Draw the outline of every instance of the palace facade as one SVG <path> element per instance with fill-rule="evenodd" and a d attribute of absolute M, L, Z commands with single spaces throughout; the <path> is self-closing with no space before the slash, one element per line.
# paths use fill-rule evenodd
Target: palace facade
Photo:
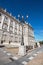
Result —
<path fill-rule="evenodd" d="M 22 39 L 22 26 L 21 22 L 14 17 L 5 10 L 1 9 L 0 10 L 0 44 L 5 44 L 3 45 L 11 44 L 15 46 L 19 46 L 18 47 L 21 45 Z M 35 44 L 34 31 L 31 25 L 26 23 L 23 25 L 23 31 L 24 45 L 27 46 L 34 46 Z"/>

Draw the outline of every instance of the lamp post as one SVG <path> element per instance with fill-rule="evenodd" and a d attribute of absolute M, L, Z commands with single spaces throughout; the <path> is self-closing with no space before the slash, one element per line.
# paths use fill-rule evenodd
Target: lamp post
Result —
<path fill-rule="evenodd" d="M 25 22 L 24 19 L 23 15 L 22 18 L 22 22 L 21 20 L 22 24 L 22 38 L 21 45 L 24 45 L 24 41 L 23 34 L 23 26 Z"/>
<path fill-rule="evenodd" d="M 24 16 L 22 16 L 22 21 L 21 19 L 22 27 L 22 40 L 21 45 L 24 45 L 24 41 L 23 32 L 23 27 L 25 23 Z M 28 14 L 26 17 L 27 20 L 28 16 Z"/>
<path fill-rule="evenodd" d="M 24 16 L 22 16 L 22 18 L 20 22 L 21 22 L 22 26 L 22 36 L 21 45 L 20 45 L 18 54 L 23 56 L 24 55 L 26 54 L 26 46 L 24 44 L 24 40 L 23 29 L 25 23 Z M 20 15 L 18 15 L 19 21 L 20 19 Z M 27 20 L 28 16 L 28 14 L 26 17 Z"/>

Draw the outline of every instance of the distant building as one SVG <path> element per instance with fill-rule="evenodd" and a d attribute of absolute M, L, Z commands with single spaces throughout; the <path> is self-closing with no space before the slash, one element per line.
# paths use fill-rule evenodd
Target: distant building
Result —
<path fill-rule="evenodd" d="M 7 10 L 0 9 L 0 44 L 15 44 L 13 45 L 17 46 L 21 45 L 22 37 L 22 26 L 19 20 L 18 20 L 6 11 Z M 32 25 L 30 25 L 26 23 L 25 22 L 23 29 L 23 35 L 24 41 L 24 45 L 29 46 L 27 47 L 35 45 L 34 32 L 32 27 L 30 26 Z"/>

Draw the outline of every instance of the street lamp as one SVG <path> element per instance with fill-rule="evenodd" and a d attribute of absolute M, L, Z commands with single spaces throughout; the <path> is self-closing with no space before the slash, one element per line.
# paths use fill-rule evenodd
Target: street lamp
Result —
<path fill-rule="evenodd" d="M 18 13 L 18 18 L 20 21 L 21 22 L 22 26 L 22 38 L 21 45 L 24 45 L 24 41 L 23 34 L 23 28 L 25 21 L 26 19 L 27 21 L 28 15 L 27 15 L 25 20 L 24 21 L 24 16 L 22 16 L 21 21 L 20 19 L 20 15 Z"/>
<path fill-rule="evenodd" d="M 20 17 L 20 15 L 18 15 L 18 19 L 19 19 L 22 25 L 22 36 L 21 45 L 20 45 L 18 54 L 23 56 L 24 55 L 26 54 L 26 46 L 24 44 L 24 38 L 23 33 L 23 29 L 25 22 L 24 16 Z M 28 16 L 28 14 L 26 17 L 27 20 Z"/>
<path fill-rule="evenodd" d="M 20 21 L 20 15 L 18 13 L 18 18 Z"/>
<path fill-rule="evenodd" d="M 22 22 L 21 20 L 22 26 L 22 38 L 21 45 L 24 45 L 24 41 L 23 34 L 23 26 L 25 22 L 24 19 L 23 15 L 22 18 Z"/>
<path fill-rule="evenodd" d="M 20 17 L 19 13 L 18 15 L 18 19 Z"/>
<path fill-rule="evenodd" d="M 28 15 L 25 17 L 28 18 Z"/>

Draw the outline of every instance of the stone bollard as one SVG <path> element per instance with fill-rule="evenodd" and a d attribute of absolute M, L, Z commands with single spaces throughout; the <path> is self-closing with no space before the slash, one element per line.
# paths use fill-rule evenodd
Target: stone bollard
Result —
<path fill-rule="evenodd" d="M 37 43 L 38 47 L 40 47 L 40 43 L 38 41 Z"/>

